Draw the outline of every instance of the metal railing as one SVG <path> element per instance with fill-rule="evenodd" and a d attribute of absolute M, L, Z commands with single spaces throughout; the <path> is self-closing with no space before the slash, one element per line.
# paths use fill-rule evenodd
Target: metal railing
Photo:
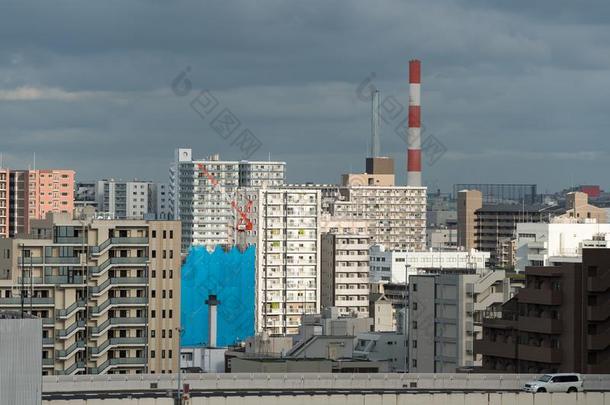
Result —
<path fill-rule="evenodd" d="M 97 327 L 90 328 L 91 334 L 96 335 L 101 333 L 105 331 L 105 330 L 113 325 L 127 325 L 142 324 L 146 324 L 146 318 L 141 317 L 137 318 L 129 318 L 125 317 L 123 318 L 120 317 L 116 318 L 110 318 L 105 321 Z"/>
<path fill-rule="evenodd" d="M 64 350 L 60 350 L 56 351 L 56 359 L 60 360 L 64 360 L 70 357 L 79 349 L 84 349 L 85 347 L 85 342 L 83 341 L 76 341 L 70 346 Z"/>
<path fill-rule="evenodd" d="M 100 293 L 112 285 L 130 285 L 147 284 L 148 280 L 143 277 L 120 277 L 116 278 L 110 278 L 105 281 L 101 284 L 95 287 L 91 287 L 90 291 L 94 294 Z"/>
<path fill-rule="evenodd" d="M 96 315 L 100 313 L 110 306 L 121 305 L 147 304 L 147 297 L 120 297 L 118 298 L 111 298 L 107 300 L 100 305 L 92 308 L 91 310 L 92 314 Z"/>
<path fill-rule="evenodd" d="M 99 366 L 94 368 L 89 368 L 88 374 L 100 374 L 108 368 L 108 367 L 118 365 L 140 365 L 145 366 L 147 362 L 146 358 L 142 357 L 135 358 L 113 358 L 107 360 Z"/>
<path fill-rule="evenodd" d="M 58 337 L 61 338 L 65 338 L 72 334 L 75 331 L 80 328 L 85 328 L 86 324 L 87 323 L 83 320 L 79 320 L 70 325 L 67 329 L 58 330 Z"/>
<path fill-rule="evenodd" d="M 80 301 L 76 301 L 67 308 L 65 309 L 61 309 L 57 310 L 57 314 L 56 317 L 59 318 L 64 318 L 68 317 L 75 311 L 79 309 L 79 308 L 84 309 L 86 304 L 85 301 L 79 300 Z"/>
<path fill-rule="evenodd" d="M 118 346 L 143 345 L 147 343 L 147 339 L 144 337 L 127 337 L 123 338 L 112 338 L 107 340 L 99 346 L 90 348 L 89 350 L 92 355 L 99 355 L 106 351 L 109 347 L 114 346 Z"/>

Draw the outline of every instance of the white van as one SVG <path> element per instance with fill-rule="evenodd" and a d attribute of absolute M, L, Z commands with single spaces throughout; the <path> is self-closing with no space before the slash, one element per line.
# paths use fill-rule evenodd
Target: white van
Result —
<path fill-rule="evenodd" d="M 564 373 L 560 374 L 546 374 L 542 376 L 537 380 L 528 382 L 523 386 L 523 390 L 529 392 L 565 392 L 569 393 L 583 391 L 583 381 L 580 374 L 572 373 Z"/>

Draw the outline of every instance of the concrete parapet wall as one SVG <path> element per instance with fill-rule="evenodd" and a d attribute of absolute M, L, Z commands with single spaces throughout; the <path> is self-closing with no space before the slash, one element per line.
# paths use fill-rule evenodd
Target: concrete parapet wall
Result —
<path fill-rule="evenodd" d="M 505 393 L 425 393 L 341 395 L 299 395 L 292 397 L 274 396 L 222 397 L 203 397 L 191 398 L 188 405 L 283 405 L 289 403 L 293 405 L 351 405 L 355 404 L 362 405 L 504 405 L 610 405 L 610 393 L 589 392 L 574 394 L 540 394 L 503 392 Z M 43 405 L 173 405 L 174 401 L 170 398 L 146 398 L 144 399 L 99 399 L 77 400 L 57 400 L 43 401 Z"/>
<path fill-rule="evenodd" d="M 538 377 L 540 375 L 516 374 L 409 374 L 391 373 L 369 374 L 318 374 L 314 373 L 302 374 L 294 373 L 284 374 L 280 373 L 268 374 L 236 374 L 182 374 L 182 382 L 190 384 L 191 390 L 291 390 L 305 390 L 396 389 L 422 389 L 427 390 L 442 389 L 499 391 L 506 390 L 520 390 L 524 383 Z M 139 375 L 94 375 L 72 376 L 45 376 L 43 380 L 43 392 L 71 392 L 117 390 L 144 391 L 151 389 L 172 390 L 177 386 L 177 375 L 163 374 L 143 374 Z M 610 375 L 583 375 L 585 389 L 590 391 L 601 390 L 610 390 Z"/>

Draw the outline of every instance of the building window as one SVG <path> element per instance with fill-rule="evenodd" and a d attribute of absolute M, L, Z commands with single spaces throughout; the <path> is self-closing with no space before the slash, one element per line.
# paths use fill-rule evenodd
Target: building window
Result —
<path fill-rule="evenodd" d="M 156 258 L 156 250 L 152 250 L 151 252 L 152 258 Z"/>
<path fill-rule="evenodd" d="M 152 238 L 156 238 L 156 230 L 153 230 L 152 233 Z"/>
<path fill-rule="evenodd" d="M 170 239 L 173 239 L 173 230 L 170 230 Z"/>
<path fill-rule="evenodd" d="M 417 348 L 417 340 L 413 340 L 412 342 L 412 346 L 413 348 Z"/>
<path fill-rule="evenodd" d="M 155 338 L 156 336 L 156 331 L 153 329 L 151 329 L 151 338 Z"/>
<path fill-rule="evenodd" d="M 167 237 L 167 231 L 165 230 L 163 230 L 163 239 L 166 239 Z"/>
<path fill-rule="evenodd" d="M 417 321 L 413 321 L 412 324 L 412 329 L 415 329 L 413 330 L 417 329 Z"/>
<path fill-rule="evenodd" d="M 417 304 L 415 301 L 413 304 L 413 310 L 417 310 L 418 306 L 417 308 Z"/>
<path fill-rule="evenodd" d="M 155 350 L 151 350 L 150 358 L 151 356 L 151 358 L 155 358 L 156 354 L 155 355 Z"/>
<path fill-rule="evenodd" d="M 155 318 L 156 316 L 156 312 L 155 310 L 151 310 L 151 318 Z"/>
<path fill-rule="evenodd" d="M 152 276 L 152 278 L 155 278 L 156 276 L 156 270 L 152 270 L 152 274 L 151 272 Z"/>
<path fill-rule="evenodd" d="M 156 298 L 156 290 L 152 289 L 154 290 L 151 290 L 151 298 Z"/>
<path fill-rule="evenodd" d="M 415 367 L 416 369 L 417 365 L 417 361 L 416 359 L 412 359 L 412 367 Z"/>
<path fill-rule="evenodd" d="M 417 284 L 415 283 L 413 283 L 412 288 L 412 289 L 415 293 L 417 290 Z"/>

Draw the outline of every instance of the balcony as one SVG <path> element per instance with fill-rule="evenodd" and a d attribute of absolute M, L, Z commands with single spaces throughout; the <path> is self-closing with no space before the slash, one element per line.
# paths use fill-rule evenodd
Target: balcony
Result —
<path fill-rule="evenodd" d="M 45 264 L 60 264 L 67 265 L 71 264 L 76 265 L 81 264 L 81 262 L 80 257 L 46 257 L 45 260 Z"/>
<path fill-rule="evenodd" d="M 94 357 L 98 357 L 104 353 L 110 348 L 116 346 L 141 346 L 147 344 L 147 339 L 144 337 L 126 337 L 124 338 L 112 338 L 107 340 L 99 346 L 90 348 L 90 354 Z"/>
<path fill-rule="evenodd" d="M 71 357 L 78 351 L 84 351 L 85 349 L 85 342 L 83 341 L 76 341 L 70 346 L 64 350 L 60 350 L 56 351 L 56 359 L 59 360 L 65 360 Z"/>
<path fill-rule="evenodd" d="M 78 320 L 80 321 L 75 322 L 65 329 L 59 330 L 57 335 L 59 339 L 66 339 L 70 337 L 80 330 L 84 330 L 87 323 L 83 320 Z"/>
<path fill-rule="evenodd" d="M 52 338 L 46 337 L 48 338 L 43 337 L 42 339 L 42 343 L 43 347 L 53 347 L 54 345 L 54 339 Z"/>
<path fill-rule="evenodd" d="M 147 319 L 142 317 L 138 318 L 118 317 L 116 318 L 110 318 L 105 321 L 97 327 L 92 327 L 90 330 L 92 336 L 98 336 L 104 333 L 108 329 L 112 327 L 127 326 L 142 326 L 146 325 Z"/>
<path fill-rule="evenodd" d="M 610 288 L 610 271 L 606 270 L 601 276 L 595 277 L 588 277 L 587 282 L 588 290 L 592 292 L 604 292 Z"/>
<path fill-rule="evenodd" d="M 53 367 L 54 365 L 54 359 L 50 358 L 44 358 L 43 357 L 42 362 L 43 367 Z"/>
<path fill-rule="evenodd" d="M 520 303 L 536 304 L 545 305 L 561 305 L 562 301 L 562 294 L 560 290 L 544 289 L 524 288 L 519 291 L 517 296 Z"/>
<path fill-rule="evenodd" d="M 106 371 L 111 368 L 122 366 L 138 366 L 145 367 L 147 363 L 147 359 L 143 357 L 137 358 L 113 358 L 107 360 L 99 366 L 94 368 L 89 368 L 88 374 L 102 374 Z"/>
<path fill-rule="evenodd" d="M 109 238 L 97 246 L 90 246 L 90 252 L 94 255 L 100 255 L 109 248 L 113 246 L 131 246 L 148 245 L 149 241 L 147 237 L 117 237 L 113 238 Z"/>
<path fill-rule="evenodd" d="M 65 309 L 60 309 L 56 311 L 56 315 L 57 319 L 66 319 L 73 315 L 76 311 L 80 310 L 84 310 L 86 305 L 85 301 L 76 301 L 67 308 Z"/>
<path fill-rule="evenodd" d="M 59 276 L 45 276 L 45 283 L 49 284 L 64 285 L 80 285 L 85 283 L 83 276 L 79 275 L 70 276 L 64 275 Z"/>
<path fill-rule="evenodd" d="M 109 308 L 115 306 L 139 306 L 147 304 L 147 297 L 120 297 L 118 298 L 111 298 L 102 303 L 101 305 L 91 308 L 91 312 L 93 316 L 98 316 L 104 312 Z"/>
<path fill-rule="evenodd" d="M 137 285 L 146 286 L 148 282 L 148 279 L 143 277 L 121 277 L 117 278 L 110 278 L 105 281 L 101 284 L 95 287 L 91 287 L 91 291 L 94 296 L 98 296 L 104 293 L 105 291 L 114 286 L 132 286 Z"/>
<path fill-rule="evenodd" d="M 590 350 L 598 350 L 596 351 L 605 350 L 610 344 L 610 340 L 608 337 L 608 332 L 606 329 L 605 333 L 601 333 L 594 335 L 587 335 L 587 349 Z"/>
<path fill-rule="evenodd" d="M 518 326 L 519 330 L 523 331 L 540 333 L 547 334 L 558 334 L 562 332 L 562 321 L 558 319 L 544 318 L 538 317 L 520 316 L 518 320 Z"/>
<path fill-rule="evenodd" d="M 35 297 L 32 298 L 28 297 L 24 297 L 23 300 L 24 305 L 29 306 L 31 302 L 32 306 L 52 306 L 54 303 L 54 298 L 50 297 L 43 297 L 45 298 Z M 20 297 L 12 297 L 8 298 L 0 298 L 0 306 L 20 306 L 22 298 Z"/>
<path fill-rule="evenodd" d="M 610 317 L 610 306 L 607 302 L 605 304 L 593 306 L 587 306 L 587 316 L 588 320 L 593 321 L 604 321 Z"/>
<path fill-rule="evenodd" d="M 69 367 L 67 369 L 58 371 L 57 373 L 61 375 L 72 375 L 79 371 L 85 371 L 85 363 L 80 361 L 74 363 Z"/>
<path fill-rule="evenodd" d="M 145 266 L 148 262 L 148 257 L 118 257 L 116 258 L 110 258 L 98 266 L 89 267 L 89 271 L 91 275 L 100 275 L 108 269 L 116 265 L 125 266 Z"/>
<path fill-rule="evenodd" d="M 561 351 L 558 349 L 547 347 L 538 346 L 534 346 L 519 344 L 518 347 L 518 353 L 519 359 L 523 360 L 527 360 L 536 362 L 553 364 L 560 363 L 562 358 Z"/>

